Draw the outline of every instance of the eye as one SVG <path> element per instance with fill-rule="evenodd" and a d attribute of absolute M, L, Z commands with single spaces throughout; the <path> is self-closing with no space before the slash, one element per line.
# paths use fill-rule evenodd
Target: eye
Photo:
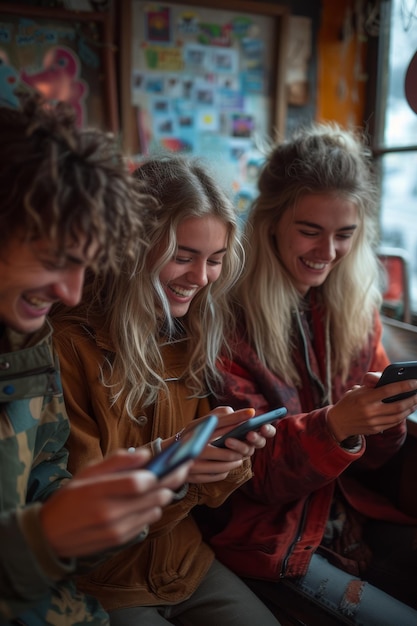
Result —
<path fill-rule="evenodd" d="M 42 264 L 44 268 L 50 271 L 56 271 L 60 270 L 64 268 L 64 264 L 62 261 L 56 260 L 41 260 Z"/>
<path fill-rule="evenodd" d="M 349 232 L 351 233 L 342 233 L 337 235 L 338 238 L 342 240 L 347 240 L 353 237 L 353 232 Z"/>
<path fill-rule="evenodd" d="M 185 264 L 191 262 L 191 257 L 184 257 L 176 256 L 175 258 L 175 262 L 179 264 Z"/>

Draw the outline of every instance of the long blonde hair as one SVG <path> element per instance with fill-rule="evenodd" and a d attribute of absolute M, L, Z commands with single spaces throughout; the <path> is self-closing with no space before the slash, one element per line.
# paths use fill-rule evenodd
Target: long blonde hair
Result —
<path fill-rule="evenodd" d="M 88 314 L 100 312 L 105 317 L 104 323 L 109 332 L 114 352 L 102 371 L 102 382 L 110 387 L 113 403 L 121 397 L 130 416 L 134 418 L 134 411 L 139 402 L 142 407 L 153 404 L 162 390 L 166 391 L 163 357 L 160 348 L 167 342 L 186 341 L 187 365 L 184 377 L 191 395 L 206 396 L 219 377 L 216 361 L 225 342 L 224 329 L 231 314 L 227 295 L 243 268 L 243 249 L 238 236 L 236 215 L 231 202 L 207 170 L 207 165 L 201 161 L 180 156 L 154 158 L 144 161 L 134 173 L 143 194 L 154 197 L 145 209 L 141 209 L 145 245 L 139 242 L 135 259 L 121 258 L 119 274 L 109 273 L 103 283 L 98 275 L 88 287 Z M 177 246 L 176 232 L 180 223 L 190 217 L 200 217 L 213 214 L 227 226 L 227 251 L 223 259 L 220 277 L 213 283 L 207 285 L 195 296 L 186 315 L 180 320 L 173 319 L 170 313 L 169 305 L 159 278 L 161 270 L 175 255 Z M 162 244 L 165 252 L 157 260 L 152 252 Z"/>
<path fill-rule="evenodd" d="M 258 184 L 259 194 L 251 210 L 245 230 L 246 269 L 234 290 L 234 297 L 241 311 L 249 339 L 263 363 L 288 383 L 299 384 L 300 380 L 291 358 L 293 339 L 294 313 L 300 305 L 301 298 L 284 266 L 277 255 L 271 232 L 286 211 L 296 206 L 298 199 L 307 194 L 327 193 L 347 199 L 357 205 L 359 224 L 354 236 L 351 251 L 333 269 L 322 286 L 318 288 L 321 300 L 327 313 L 332 359 L 332 370 L 346 379 L 352 360 L 365 344 L 373 327 L 375 310 L 379 308 L 381 301 L 379 282 L 380 271 L 375 249 L 377 244 L 377 192 L 370 164 L 370 153 L 361 137 L 342 129 L 334 124 L 314 124 L 308 128 L 301 129 L 290 139 L 272 149 L 262 170 Z"/>

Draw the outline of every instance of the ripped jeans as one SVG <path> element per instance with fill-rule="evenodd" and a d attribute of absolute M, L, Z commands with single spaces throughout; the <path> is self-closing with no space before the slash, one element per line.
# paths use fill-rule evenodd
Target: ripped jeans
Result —
<path fill-rule="evenodd" d="M 417 626 L 417 610 L 391 596 L 368 582 L 355 577 L 334 566 L 319 554 L 314 554 L 306 575 L 296 581 L 287 581 L 295 590 L 305 595 L 314 603 L 322 606 L 327 611 L 336 616 L 343 623 L 359 626 Z"/>
<path fill-rule="evenodd" d="M 264 601 L 271 609 L 275 607 L 285 609 L 291 596 L 293 605 L 297 607 L 297 596 L 299 601 L 306 600 L 312 608 L 312 613 L 320 610 L 329 616 L 328 624 L 344 624 L 350 626 L 417 626 L 417 610 L 405 603 L 412 596 L 415 604 L 417 597 L 417 567 L 413 570 L 412 563 L 416 556 L 415 550 L 411 550 L 412 557 L 409 561 L 408 568 L 402 569 L 404 557 L 395 542 L 387 539 L 385 553 L 381 547 L 381 554 L 377 554 L 366 581 L 351 575 L 331 564 L 320 554 L 315 553 L 312 557 L 307 573 L 302 577 L 295 579 L 284 579 L 278 582 L 251 580 L 244 580 Z M 380 534 L 373 528 L 375 542 L 379 542 L 390 530 L 391 524 L 375 525 L 380 528 Z M 401 597 L 404 602 L 387 593 L 380 588 L 383 582 L 389 581 L 389 592 Z M 311 625 L 324 623 L 324 621 L 309 621 L 308 617 L 296 623 Z M 388 569 L 391 556 L 393 560 L 393 568 Z M 309 614 L 308 607 L 304 614 Z"/>

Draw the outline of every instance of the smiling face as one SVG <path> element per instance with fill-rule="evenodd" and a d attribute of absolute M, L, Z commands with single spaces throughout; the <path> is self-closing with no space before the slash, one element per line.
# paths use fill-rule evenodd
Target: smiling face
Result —
<path fill-rule="evenodd" d="M 346 255 L 350 252 L 352 246 L 354 233 L 358 225 L 358 211 L 356 205 L 350 201 L 331 194 L 310 194 L 302 197 L 294 208 L 287 209 L 279 221 L 272 230 L 281 261 L 287 270 L 300 294 L 305 295 L 310 287 L 322 285 L 333 268 Z"/>
<path fill-rule="evenodd" d="M 79 242 L 68 245 L 63 254 L 54 249 L 49 240 L 41 239 L 31 242 L 16 238 L 10 241 L 0 257 L 0 322 L 20 333 L 31 333 L 41 328 L 53 304 L 59 301 L 69 306 L 74 306 L 80 301 L 86 268 L 90 263 L 96 252 L 97 244 L 91 244 L 87 252 L 84 251 L 85 237 L 80 235 Z"/>
<path fill-rule="evenodd" d="M 222 268 L 222 261 L 227 249 L 227 228 L 224 222 L 211 215 L 201 217 L 194 217 L 188 218 L 181 222 L 177 230 L 177 253 L 160 272 L 160 280 L 167 298 L 172 317 L 183 317 L 188 311 L 191 302 L 197 293 L 207 285 L 214 282 L 219 278 Z"/>

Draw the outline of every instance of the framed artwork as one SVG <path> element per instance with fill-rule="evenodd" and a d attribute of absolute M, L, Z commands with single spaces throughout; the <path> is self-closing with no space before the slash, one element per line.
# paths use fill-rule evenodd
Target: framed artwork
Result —
<path fill-rule="evenodd" d="M 80 127 L 93 126 L 114 132 L 119 130 L 114 64 L 109 15 L 103 12 L 74 12 L 63 9 L 19 6 L 0 2 L 0 97 L 2 102 L 13 106 L 18 104 L 17 93 L 27 91 L 41 92 L 51 102 L 62 100 L 70 102 L 76 113 L 77 123 Z"/>
<path fill-rule="evenodd" d="M 285 77 L 288 9 L 282 5 L 258 2 L 209 0 L 154 3 L 146 0 L 122 0 L 122 29 L 126 46 L 121 50 L 122 100 L 122 136 L 126 153 L 137 157 L 163 151 L 182 152 L 197 156 L 203 156 L 218 168 L 219 178 L 232 192 L 237 208 L 244 215 L 254 195 L 258 172 L 264 156 L 258 147 L 270 143 L 278 135 L 283 136 L 287 103 Z"/>

